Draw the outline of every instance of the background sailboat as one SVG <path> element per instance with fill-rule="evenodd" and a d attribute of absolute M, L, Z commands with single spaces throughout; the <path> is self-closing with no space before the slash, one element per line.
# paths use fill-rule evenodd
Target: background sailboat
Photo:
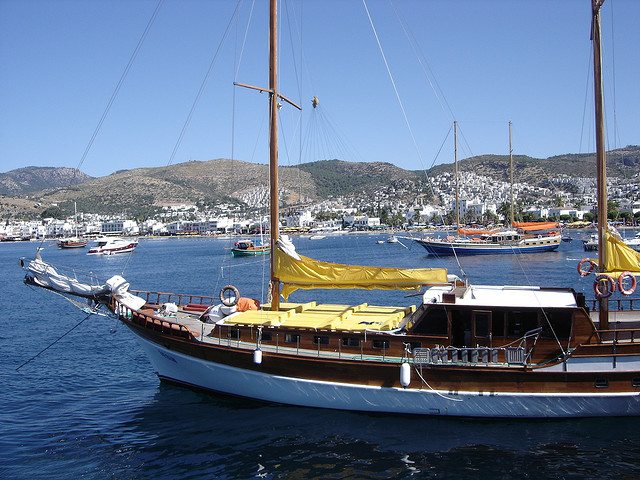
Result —
<path fill-rule="evenodd" d="M 460 220 L 459 176 L 457 154 L 457 122 L 454 122 L 454 172 L 456 225 L 458 236 L 448 236 L 444 238 L 432 237 L 424 239 L 415 239 L 417 243 L 424 247 L 429 254 L 440 256 L 457 255 L 480 255 L 526 253 L 538 253 L 554 251 L 560 246 L 561 236 L 558 231 L 549 231 L 558 227 L 556 222 L 536 223 L 515 222 L 514 213 L 513 174 L 513 153 L 511 138 L 511 122 L 509 122 L 509 148 L 510 164 L 509 168 L 510 184 L 510 228 L 504 229 L 469 229 L 461 227 Z"/>

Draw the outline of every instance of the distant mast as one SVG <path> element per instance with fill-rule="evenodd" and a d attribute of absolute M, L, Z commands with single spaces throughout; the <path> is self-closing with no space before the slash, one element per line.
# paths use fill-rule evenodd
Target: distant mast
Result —
<path fill-rule="evenodd" d="M 597 174 L 598 227 L 598 269 L 601 273 L 605 270 L 606 258 L 606 245 L 604 236 L 607 229 L 607 214 L 608 210 L 607 197 L 606 174 L 605 132 L 604 121 L 601 46 L 600 9 L 605 0 L 592 0 L 592 30 L 591 37 L 593 45 L 595 114 L 596 142 Z M 608 329 L 608 298 L 601 298 L 599 302 L 599 329 Z"/>
<path fill-rule="evenodd" d="M 454 133 L 454 164 L 455 186 L 455 206 L 456 224 L 456 228 L 459 232 L 460 228 L 460 211 L 459 188 L 459 177 L 457 155 L 457 121 L 454 121 L 453 125 Z"/>
<path fill-rule="evenodd" d="M 512 228 L 515 220 L 514 215 L 514 195 L 513 172 L 512 137 L 512 123 L 510 120 L 508 124 L 509 128 L 509 152 L 510 170 L 509 168 L 510 176 L 510 222 Z"/>

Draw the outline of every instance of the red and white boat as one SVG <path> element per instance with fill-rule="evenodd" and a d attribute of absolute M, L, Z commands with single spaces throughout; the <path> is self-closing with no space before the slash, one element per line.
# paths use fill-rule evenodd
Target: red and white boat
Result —
<path fill-rule="evenodd" d="M 87 254 L 90 255 L 108 255 L 132 252 L 138 245 L 138 239 L 125 239 L 117 237 L 104 237 L 94 240 L 95 244 L 90 249 Z"/>

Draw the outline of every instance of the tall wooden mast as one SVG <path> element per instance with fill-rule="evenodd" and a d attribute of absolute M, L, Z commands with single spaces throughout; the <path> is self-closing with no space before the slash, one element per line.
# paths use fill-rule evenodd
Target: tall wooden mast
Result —
<path fill-rule="evenodd" d="M 593 47 L 595 112 L 596 144 L 597 172 L 598 227 L 598 270 L 604 272 L 606 262 L 606 252 L 605 233 L 607 229 L 607 214 L 608 210 L 607 199 L 606 172 L 605 135 L 602 77 L 600 9 L 605 0 L 592 0 L 592 31 L 591 36 Z M 601 329 L 608 329 L 608 298 L 601 298 L 599 302 L 599 320 Z"/>
<path fill-rule="evenodd" d="M 513 172 L 512 137 L 512 123 L 513 122 L 509 121 L 509 153 L 510 167 L 509 171 L 510 179 L 510 223 L 513 228 L 515 219 L 514 216 L 514 195 Z"/>
<path fill-rule="evenodd" d="M 270 269 L 271 293 L 271 305 L 273 310 L 279 310 L 280 284 L 275 275 L 275 260 L 277 243 L 279 236 L 279 199 L 278 190 L 279 186 L 278 177 L 278 103 L 277 80 L 277 0 L 270 0 L 269 45 L 269 79 L 270 101 L 270 185 L 270 244 L 271 248 Z"/>
<path fill-rule="evenodd" d="M 456 224 L 456 228 L 459 232 L 460 226 L 460 210 L 459 187 L 459 176 L 457 156 L 457 121 L 454 121 L 453 127 L 454 129 L 454 164 L 455 186 L 455 204 Z"/>
<path fill-rule="evenodd" d="M 279 236 L 278 155 L 278 116 L 279 100 L 282 100 L 301 111 L 301 107 L 291 100 L 278 92 L 277 75 L 277 0 L 270 0 L 269 45 L 269 84 L 268 88 L 261 87 L 235 82 L 234 85 L 269 93 L 270 124 L 270 159 L 269 163 L 270 181 L 270 236 L 271 258 L 270 264 L 271 298 L 271 309 L 279 310 L 279 301 L 280 289 L 279 280 L 276 276 L 275 267 L 275 253 Z"/>

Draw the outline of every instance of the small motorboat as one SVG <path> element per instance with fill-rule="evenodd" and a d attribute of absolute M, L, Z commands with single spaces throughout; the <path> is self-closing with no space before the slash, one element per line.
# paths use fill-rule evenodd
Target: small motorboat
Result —
<path fill-rule="evenodd" d="M 266 255 L 270 253 L 270 247 L 265 245 L 255 245 L 252 240 L 245 239 L 243 240 L 237 241 L 232 249 L 232 253 L 234 257 L 243 256 L 247 256 Z"/>
<path fill-rule="evenodd" d="M 109 255 L 132 252 L 138 246 L 138 240 L 125 239 L 118 237 L 103 237 L 95 240 L 95 244 L 90 248 L 87 254 L 90 255 Z"/>

